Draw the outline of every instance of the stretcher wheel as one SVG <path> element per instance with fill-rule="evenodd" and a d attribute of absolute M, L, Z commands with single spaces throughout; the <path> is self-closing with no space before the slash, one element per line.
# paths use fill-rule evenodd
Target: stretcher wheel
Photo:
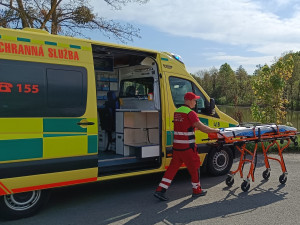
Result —
<path fill-rule="evenodd" d="M 227 186 L 231 187 L 234 183 L 234 178 L 232 176 L 228 176 L 226 179 L 226 181 L 225 181 Z"/>
<path fill-rule="evenodd" d="M 262 176 L 265 180 L 268 180 L 270 176 L 270 172 L 267 168 L 267 170 L 263 171 Z"/>
<path fill-rule="evenodd" d="M 287 180 L 287 178 L 286 174 L 282 174 L 281 176 L 280 174 L 279 181 L 281 184 L 285 184 Z"/>
<path fill-rule="evenodd" d="M 241 185 L 241 189 L 245 192 L 247 192 L 248 191 L 250 187 L 250 183 L 249 182 L 245 180 Z"/>

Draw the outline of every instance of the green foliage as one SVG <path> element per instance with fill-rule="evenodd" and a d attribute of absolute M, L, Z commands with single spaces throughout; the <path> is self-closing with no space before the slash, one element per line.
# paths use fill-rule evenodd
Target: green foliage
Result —
<path fill-rule="evenodd" d="M 221 97 L 217 99 L 218 103 L 218 104 L 223 105 L 227 104 L 227 100 L 225 96 L 224 96 L 222 97 Z"/>
<path fill-rule="evenodd" d="M 286 86 L 287 82 L 292 76 L 294 65 L 294 61 L 292 55 L 286 56 L 282 57 L 275 63 L 270 67 L 267 65 L 265 65 L 258 70 L 253 80 L 253 89 L 255 97 L 251 109 L 253 118 L 258 122 L 267 123 L 281 123 L 285 119 L 286 115 L 286 107 L 288 100 L 284 90 Z"/>
<path fill-rule="evenodd" d="M 235 105 L 244 106 L 248 106 L 252 104 L 253 100 L 253 92 L 251 86 L 251 84 L 252 76 L 249 76 L 246 71 L 241 65 L 237 70 L 236 72 L 237 84 L 237 97 Z"/>
<path fill-rule="evenodd" d="M 219 70 L 215 69 L 199 71 L 195 74 L 196 79 L 205 90 L 210 97 L 215 98 L 217 104 L 222 105 L 245 106 L 251 106 L 251 111 L 256 121 L 266 123 L 279 123 L 283 121 L 286 116 L 287 109 L 294 110 L 300 110 L 300 52 L 294 53 L 290 52 L 285 54 L 270 66 L 266 65 L 258 65 L 253 75 L 248 75 L 245 69 L 241 65 L 234 73 L 229 64 L 226 63 L 221 66 Z M 242 121 L 242 115 L 237 110 L 235 113 L 237 121 Z"/>
<path fill-rule="evenodd" d="M 225 97 L 225 104 L 233 103 L 234 102 L 234 98 L 236 94 L 237 86 L 237 80 L 235 74 L 235 73 L 232 69 L 229 64 L 225 63 L 226 64 L 221 65 L 218 74 L 216 78 L 216 88 L 214 93 L 216 97 L 216 101 L 217 103 L 221 102 L 223 103 Z"/>
<path fill-rule="evenodd" d="M 208 95 L 215 99 L 217 104 L 222 105 L 237 105 L 250 106 L 252 102 L 253 97 L 253 93 L 250 87 L 251 80 L 251 76 L 248 75 L 245 69 L 241 65 L 235 73 L 232 69 L 229 64 L 226 63 L 221 66 L 218 71 L 215 67 L 209 70 L 205 70 L 199 71 L 194 76 L 200 85 L 204 88 Z"/>
<path fill-rule="evenodd" d="M 300 110 L 300 55 L 299 51 L 298 53 L 288 53 L 292 56 L 294 60 L 294 69 L 292 75 L 292 76 L 287 82 L 287 84 L 285 88 L 285 92 L 289 101 L 287 107 L 292 110 Z"/>
<path fill-rule="evenodd" d="M 283 151 L 284 153 L 289 152 L 295 153 L 300 151 L 300 146 L 297 145 L 296 147 L 292 141 L 289 146 Z M 267 153 L 277 153 L 278 155 L 278 148 L 276 144 L 269 148 L 269 149 Z M 247 149 L 252 150 L 255 148 L 255 144 L 253 143 L 248 143 L 246 146 Z M 261 143 L 260 142 L 257 146 L 257 152 L 259 153 L 263 153 L 263 151 Z M 286 140 L 282 145 L 279 141 L 279 145 L 281 149 L 282 148 L 287 144 Z M 262 142 L 264 145 L 266 149 L 269 143 L 270 144 L 269 142 L 268 142 Z"/>

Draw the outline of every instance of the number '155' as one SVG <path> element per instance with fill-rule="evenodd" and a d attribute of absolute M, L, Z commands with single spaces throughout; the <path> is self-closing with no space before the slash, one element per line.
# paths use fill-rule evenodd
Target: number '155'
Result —
<path fill-rule="evenodd" d="M 22 92 L 27 93 L 38 93 L 39 91 L 38 85 L 24 84 L 25 85 L 19 84 L 17 84 L 18 90 L 21 94 Z"/>

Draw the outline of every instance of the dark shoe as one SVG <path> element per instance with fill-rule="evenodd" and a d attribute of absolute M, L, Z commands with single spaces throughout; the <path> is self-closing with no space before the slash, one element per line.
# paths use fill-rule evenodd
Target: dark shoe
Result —
<path fill-rule="evenodd" d="M 162 201 L 167 201 L 168 199 L 165 195 L 165 193 L 163 192 L 156 191 L 154 194 L 155 197 Z"/>
<path fill-rule="evenodd" d="M 202 189 L 201 192 L 197 193 L 194 193 L 193 192 L 192 197 L 196 197 L 195 198 L 197 197 L 204 196 L 207 194 L 207 191 Z"/>

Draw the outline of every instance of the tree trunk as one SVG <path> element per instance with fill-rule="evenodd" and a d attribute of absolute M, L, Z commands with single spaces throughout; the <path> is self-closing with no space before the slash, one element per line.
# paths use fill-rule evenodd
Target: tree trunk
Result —
<path fill-rule="evenodd" d="M 28 20 L 25 9 L 24 8 L 22 0 L 17 0 L 17 2 L 19 9 L 19 15 L 22 22 L 22 26 L 23 28 L 28 27 L 30 27 L 28 21 Z M 11 3 L 12 5 L 12 0 Z"/>
<path fill-rule="evenodd" d="M 51 17 L 52 16 L 51 32 L 51 34 L 53 34 L 57 35 L 58 31 L 58 22 L 57 22 L 58 20 L 56 10 L 57 9 L 53 10 Z M 51 0 L 51 6 L 54 7 L 56 6 L 57 2 L 57 0 Z"/>
<path fill-rule="evenodd" d="M 56 10 L 58 5 L 60 4 L 62 0 L 51 0 L 51 8 L 45 18 L 40 28 L 40 29 L 44 29 L 46 25 L 46 23 L 50 20 L 51 16 L 52 18 L 51 32 L 52 34 L 57 34 L 57 26 L 58 28 L 57 21 Z M 53 33 L 52 32 L 52 28 L 55 32 L 56 29 L 56 33 Z M 54 26 L 53 24 L 54 22 Z"/>

